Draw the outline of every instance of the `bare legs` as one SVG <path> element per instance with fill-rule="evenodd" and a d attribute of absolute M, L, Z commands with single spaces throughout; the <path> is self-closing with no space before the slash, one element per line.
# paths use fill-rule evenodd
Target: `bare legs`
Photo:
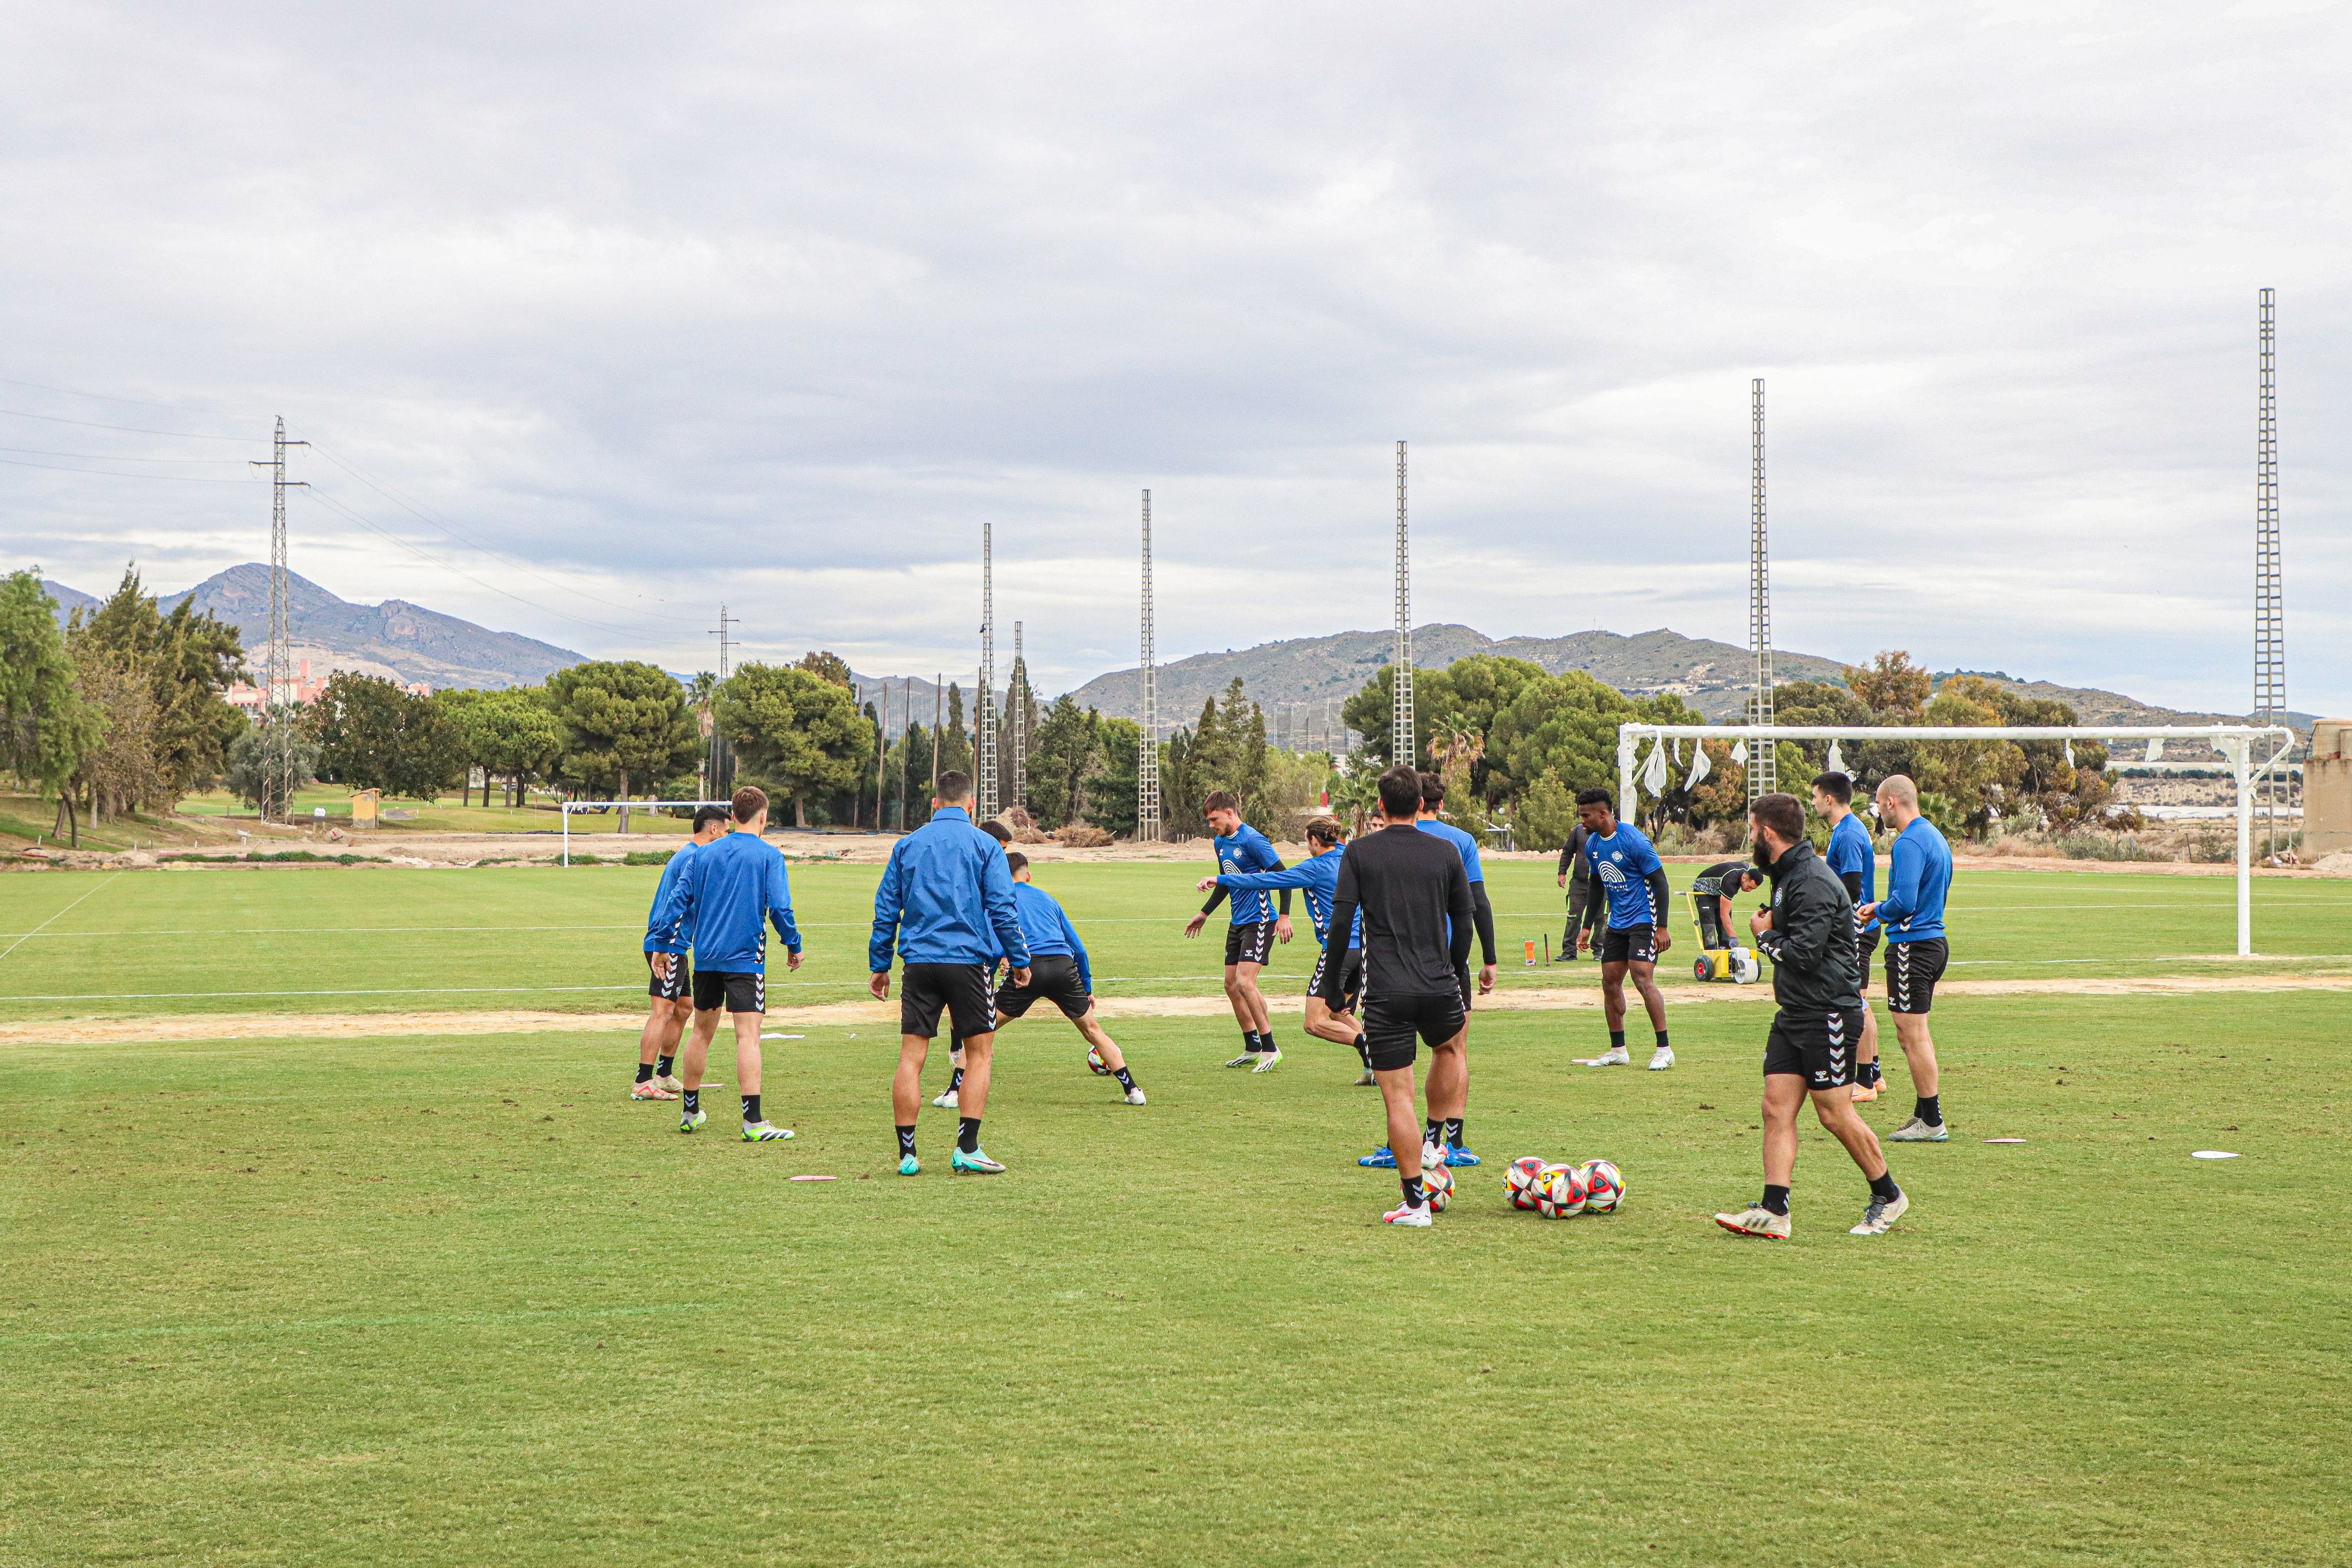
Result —
<path fill-rule="evenodd" d="M 1798 1144 L 1797 1117 L 1800 1106 L 1808 1096 L 1807 1079 L 1795 1074 L 1775 1074 L 1766 1079 L 1762 1102 L 1764 1175 L 1768 1185 L 1790 1186 Z M 1821 1125 L 1839 1140 L 1867 1178 L 1875 1181 L 1888 1171 L 1877 1138 L 1854 1108 L 1849 1089 L 1842 1087 L 1810 1094 Z"/>

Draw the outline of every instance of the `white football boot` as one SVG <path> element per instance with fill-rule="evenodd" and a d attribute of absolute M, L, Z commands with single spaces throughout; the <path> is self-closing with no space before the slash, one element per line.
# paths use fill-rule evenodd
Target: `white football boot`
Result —
<path fill-rule="evenodd" d="M 1873 1236 L 1885 1234 L 1893 1227 L 1894 1222 L 1908 1211 L 1908 1196 L 1898 1190 L 1897 1195 L 1891 1201 L 1873 1195 L 1862 1222 L 1851 1229 L 1850 1234 L 1857 1236 Z"/>
<path fill-rule="evenodd" d="M 1648 1065 L 1648 1070 L 1655 1071 L 1672 1068 L 1675 1064 L 1675 1058 L 1671 1047 L 1661 1046 L 1657 1047 Z"/>
<path fill-rule="evenodd" d="M 1144 1106 L 1147 1102 L 1145 1092 L 1139 1087 L 1125 1091 L 1124 1099 L 1126 1103 L 1132 1106 Z"/>

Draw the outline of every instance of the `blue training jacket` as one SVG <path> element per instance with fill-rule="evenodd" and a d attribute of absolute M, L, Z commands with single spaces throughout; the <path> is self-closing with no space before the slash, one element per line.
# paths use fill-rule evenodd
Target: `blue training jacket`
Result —
<path fill-rule="evenodd" d="M 1223 874 L 1260 872 L 1279 868 L 1283 863 L 1263 834 L 1243 822 L 1233 836 L 1216 836 L 1213 845 L 1223 882 Z M 1271 900 L 1263 892 L 1235 893 L 1231 896 L 1231 922 L 1235 925 L 1272 921 L 1276 916 Z"/>
<path fill-rule="evenodd" d="M 1476 883 L 1484 880 L 1478 846 L 1475 837 L 1454 825 L 1436 818 L 1418 820 L 1415 825 L 1419 830 L 1445 839 L 1456 847 L 1464 861 L 1469 882 Z"/>
<path fill-rule="evenodd" d="M 900 838 L 894 847 L 877 892 L 868 965 L 872 973 L 886 973 L 892 965 L 894 942 L 898 958 L 908 963 L 992 964 L 1001 954 L 1017 968 L 1028 967 L 1029 955 L 1003 847 L 974 826 L 963 807 L 940 807 L 926 826 Z"/>
<path fill-rule="evenodd" d="M 684 926 L 692 929 L 696 967 L 714 973 L 764 973 L 767 926 L 771 921 L 790 952 L 799 953 L 803 944 L 794 921 L 782 852 L 750 831 L 735 831 L 672 861 L 684 866 L 653 916 L 653 927 Z"/>
<path fill-rule="evenodd" d="M 1587 834 L 1586 854 L 1592 876 L 1600 880 L 1609 901 L 1609 929 L 1619 930 L 1663 921 L 1666 911 L 1654 909 L 1647 876 L 1663 868 L 1651 841 L 1635 826 L 1620 819 L 1613 834 L 1606 837 Z"/>
<path fill-rule="evenodd" d="M 682 918 L 667 926 L 658 925 L 656 918 L 680 875 L 687 861 L 699 846 L 690 840 L 676 851 L 663 868 L 649 910 L 647 930 L 644 943 L 645 952 L 687 953 L 691 950 L 693 932 L 686 929 Z"/>
<path fill-rule="evenodd" d="M 1860 891 L 1853 900 L 1857 907 L 1874 901 L 1876 882 L 1875 853 L 1871 836 L 1859 814 L 1850 812 L 1832 828 L 1824 858 L 1829 869 L 1842 878 L 1849 873 L 1860 876 Z M 1863 930 L 1869 930 L 1874 922 L 1865 922 Z"/>
<path fill-rule="evenodd" d="M 1012 887 L 1020 926 L 1026 941 L 1030 957 L 1066 956 L 1075 957 L 1084 986 L 1090 994 L 1093 989 L 1089 957 L 1081 940 L 1059 902 L 1043 889 L 1016 879 Z"/>
<path fill-rule="evenodd" d="M 1298 865 L 1276 871 L 1220 874 L 1217 884 L 1233 890 L 1261 892 L 1288 889 L 1303 890 L 1318 942 L 1329 946 L 1328 929 L 1345 845 L 1304 859 Z M 1361 913 L 1360 909 L 1352 921 L 1348 948 L 1360 948 Z"/>
<path fill-rule="evenodd" d="M 1945 936 L 1945 902 L 1952 877 L 1953 864 L 1948 844 L 1924 815 L 1916 818 L 1896 838 L 1892 847 L 1887 893 L 1879 902 L 1875 916 L 1885 931 L 1887 942 L 1896 944 Z"/>

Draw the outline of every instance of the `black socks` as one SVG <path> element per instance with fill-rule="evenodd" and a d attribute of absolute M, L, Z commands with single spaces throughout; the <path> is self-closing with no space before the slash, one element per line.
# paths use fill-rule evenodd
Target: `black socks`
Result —
<path fill-rule="evenodd" d="M 1626 1047 L 1625 1030 L 1611 1030 L 1610 1039 L 1612 1051 L 1623 1051 Z"/>
<path fill-rule="evenodd" d="M 1360 1057 L 1366 1070 L 1371 1070 L 1371 1065 L 1369 1058 L 1368 1037 L 1365 1034 L 1360 1033 L 1352 1043 Z"/>
<path fill-rule="evenodd" d="M 1667 1030 L 1661 1029 L 1656 1031 L 1655 1039 L 1656 1047 L 1660 1049 L 1670 1049 L 1669 1034 Z"/>
<path fill-rule="evenodd" d="M 1443 1147 L 1444 1138 L 1444 1123 L 1442 1120 L 1432 1119 L 1425 1121 L 1424 1144 L 1434 1144 Z"/>
<path fill-rule="evenodd" d="M 666 1078 L 672 1076 L 672 1068 L 675 1059 L 674 1056 L 666 1055 L 659 1057 L 656 1071 L 656 1076 Z"/>
<path fill-rule="evenodd" d="M 1245 1028 L 1243 1032 L 1246 1054 L 1259 1054 L 1265 1048 L 1262 1043 L 1261 1037 L 1257 1031 Z"/>
<path fill-rule="evenodd" d="M 1858 1064 L 1857 1073 L 1859 1083 L 1865 1088 L 1876 1086 L 1882 1079 L 1881 1062 L 1874 1060 Z"/>
<path fill-rule="evenodd" d="M 1938 1094 L 1917 1098 L 1915 1115 L 1929 1126 L 1940 1126 L 1942 1122 Z"/>
<path fill-rule="evenodd" d="M 742 1119 L 746 1124 L 757 1124 L 761 1119 L 760 1104 L 761 1096 L 756 1093 L 742 1095 Z"/>
<path fill-rule="evenodd" d="M 1760 1206 L 1776 1215 L 1785 1216 L 1790 1213 L 1790 1190 L 1789 1186 L 1766 1184 Z"/>
<path fill-rule="evenodd" d="M 1401 1185 L 1405 1204 L 1410 1208 L 1418 1209 L 1424 1206 L 1427 1201 L 1422 1176 L 1401 1177 Z"/>
<path fill-rule="evenodd" d="M 1890 1203 L 1900 1195 L 1899 1188 L 1892 1177 L 1891 1170 L 1870 1181 L 1870 1187 L 1874 1196 Z"/>
<path fill-rule="evenodd" d="M 1271 1029 L 1259 1032 L 1257 1037 L 1260 1043 L 1259 1048 L 1265 1053 L 1278 1053 L 1278 1047 L 1276 1044 Z"/>
<path fill-rule="evenodd" d="M 699 1095 L 699 1089 L 688 1089 L 683 1091 L 683 1107 L 685 1113 L 690 1116 L 699 1111 L 698 1099 Z"/>
<path fill-rule="evenodd" d="M 953 1068 L 950 1083 L 949 1087 L 949 1092 L 954 1092 L 959 1091 L 965 1074 L 965 1069 L 960 1066 Z"/>
<path fill-rule="evenodd" d="M 979 1132 L 981 1118 L 966 1116 L 960 1118 L 958 1142 L 959 1150 L 966 1153 L 976 1153 L 979 1150 Z"/>
<path fill-rule="evenodd" d="M 1137 1087 L 1129 1068 L 1123 1066 L 1115 1069 L 1113 1075 L 1125 1090 L 1134 1091 Z"/>
<path fill-rule="evenodd" d="M 1443 1124 L 1445 1142 L 1448 1146 L 1454 1148 L 1462 1148 L 1465 1146 L 1464 1141 L 1464 1120 L 1459 1117 L 1444 1120 Z"/>
<path fill-rule="evenodd" d="M 636 1083 L 643 1084 L 650 1082 L 655 1073 L 654 1065 L 641 1062 L 637 1068 Z"/>
<path fill-rule="evenodd" d="M 898 1125 L 897 1129 L 900 1154 L 904 1157 L 913 1156 L 916 1152 L 915 1142 L 917 1127 L 913 1125 Z"/>

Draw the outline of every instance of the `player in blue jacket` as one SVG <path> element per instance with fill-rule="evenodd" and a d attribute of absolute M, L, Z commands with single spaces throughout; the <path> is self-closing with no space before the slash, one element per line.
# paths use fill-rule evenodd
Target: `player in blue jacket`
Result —
<path fill-rule="evenodd" d="M 1880 783 L 1876 795 L 1882 824 L 1895 830 L 1886 895 L 1857 914 L 1876 921 L 1885 932 L 1889 1010 L 1913 1079 L 1916 1104 L 1912 1119 L 1887 1137 L 1897 1142 L 1948 1142 L 1948 1132 L 1940 1108 L 1938 1070 L 1928 1020 L 1935 986 L 1949 961 L 1943 913 L 1954 868 L 1949 847 L 1938 830 L 1919 811 L 1916 786 L 1911 778 L 1896 773 Z"/>
<path fill-rule="evenodd" d="M 1287 944 L 1295 933 L 1289 919 L 1290 891 L 1279 890 L 1281 914 L 1277 920 L 1265 891 L 1232 894 L 1232 915 L 1225 948 L 1224 989 L 1244 1039 L 1245 1052 L 1224 1065 L 1265 1072 L 1282 1059 L 1270 1028 L 1269 1013 L 1256 980 L 1276 939 Z M 1280 870 L 1286 866 L 1263 835 L 1242 820 L 1237 795 L 1218 790 L 1205 798 L 1202 814 L 1215 835 L 1214 848 L 1220 873 Z M 1230 895 L 1220 886 L 1183 930 L 1187 938 L 1196 937 L 1215 908 Z"/>
<path fill-rule="evenodd" d="M 692 1016 L 690 952 L 693 932 L 680 921 L 664 929 L 653 921 L 695 849 L 722 836 L 731 816 L 728 807 L 706 805 L 696 808 L 689 841 L 675 852 L 661 870 L 650 911 L 643 947 L 649 973 L 650 1014 L 640 1037 L 640 1061 L 630 1098 L 635 1100 L 672 1100 L 683 1089 L 683 1083 L 671 1075 L 681 1035 Z"/>
<path fill-rule="evenodd" d="M 915 1141 L 922 1068 L 944 1010 L 965 1050 L 958 1142 L 950 1168 L 959 1173 L 993 1174 L 1006 1168 L 982 1152 L 978 1136 L 990 1085 L 996 1018 L 989 977 L 1000 955 L 1011 964 L 1016 987 L 1031 983 L 1031 962 L 1003 847 L 970 820 L 970 776 L 954 771 L 940 776 L 930 822 L 897 840 L 877 888 L 869 954 L 870 989 L 877 1000 L 887 1000 L 894 948 L 904 964 L 900 1058 L 892 1089 L 902 1175 L 919 1173 Z"/>
<path fill-rule="evenodd" d="M 1875 849 L 1866 823 L 1852 810 L 1853 779 L 1843 773 L 1823 772 L 1811 781 L 1813 811 L 1832 825 L 1823 861 L 1843 884 L 1858 911 L 1876 900 Z M 1857 912 L 1854 921 L 1860 989 L 1864 1003 L 1862 1035 L 1855 1050 L 1852 1099 L 1866 1102 L 1877 1098 L 1882 1081 L 1878 1030 L 1868 995 L 1871 959 L 1880 942 L 1880 927 Z"/>
<path fill-rule="evenodd" d="M 1231 895 L 1297 889 L 1304 893 L 1320 952 L 1305 1005 L 1305 1032 L 1317 1037 L 1353 1047 L 1362 1055 L 1362 1031 L 1352 1015 L 1361 984 L 1360 916 L 1356 919 L 1336 954 L 1328 927 L 1347 835 L 1338 820 L 1322 816 L 1307 823 L 1306 833 L 1312 853 L 1297 867 L 1261 872 L 1223 872 L 1200 881 L 1199 889 L 1223 889 Z M 1336 1011 L 1318 994 L 1328 968 L 1339 965 L 1342 1004 Z M 1375 1085 L 1376 1080 L 1367 1064 L 1358 1084 Z"/>
<path fill-rule="evenodd" d="M 700 1083 L 722 1005 L 730 1015 L 735 1033 L 744 1142 L 789 1140 L 794 1134 L 766 1121 L 761 1108 L 761 1060 L 760 1036 L 765 1011 L 765 943 L 770 922 L 788 949 L 788 968 L 797 971 L 802 962 L 802 942 L 793 920 L 783 856 L 761 837 L 766 823 L 767 796 L 757 787 L 736 790 L 730 805 L 736 829 L 693 853 L 656 910 L 649 929 L 690 929 L 694 941 L 694 1025 L 684 1056 L 682 1132 L 695 1132 L 708 1120 L 698 1102 Z"/>
<path fill-rule="evenodd" d="M 1656 1038 L 1651 1070 L 1667 1069 L 1675 1065 L 1665 1021 L 1664 998 L 1654 981 L 1655 958 L 1673 945 L 1664 923 L 1670 894 L 1663 866 L 1648 838 L 1637 828 L 1616 818 L 1612 796 L 1606 789 L 1589 788 L 1577 795 L 1578 817 L 1587 830 L 1586 854 L 1590 873 L 1609 901 L 1608 928 L 1601 944 L 1604 1007 L 1612 1042 L 1607 1054 L 1582 1061 L 1585 1066 L 1631 1065 L 1625 1033 L 1624 981 L 1630 973 L 1643 999 Z M 1580 932 L 1580 947 L 1591 945 L 1591 932 Z"/>
<path fill-rule="evenodd" d="M 1051 895 L 1033 884 L 1029 858 L 1017 850 L 1006 855 L 1018 916 L 1030 955 L 1030 981 L 1020 984 L 1008 978 L 996 991 L 993 1003 L 1001 1020 L 1020 1019 L 1039 998 L 1053 1002 L 1089 1044 L 1089 1068 L 1118 1080 L 1126 1103 L 1140 1107 L 1148 1101 L 1130 1073 L 1118 1047 L 1100 1026 L 1094 1004 L 1090 962 L 1085 947 L 1065 910 Z"/>

